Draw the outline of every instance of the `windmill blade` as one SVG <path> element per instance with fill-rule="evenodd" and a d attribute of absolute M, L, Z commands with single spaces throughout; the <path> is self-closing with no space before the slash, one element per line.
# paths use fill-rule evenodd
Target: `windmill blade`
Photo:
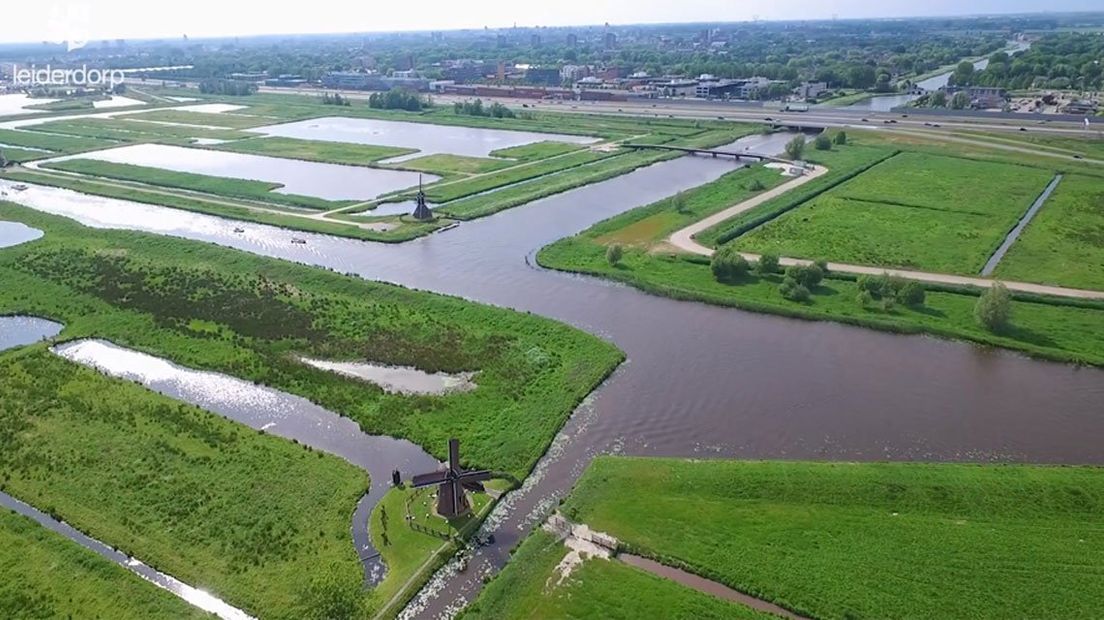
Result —
<path fill-rule="evenodd" d="M 459 440 L 455 438 L 449 439 L 449 466 L 452 472 L 459 476 L 462 472 L 460 464 L 459 447 Z"/>
<path fill-rule="evenodd" d="M 473 480 L 469 481 L 465 480 L 460 483 L 464 488 L 470 491 L 477 492 L 485 492 L 485 487 L 481 482 Z"/>
<path fill-rule="evenodd" d="M 465 472 L 459 476 L 460 480 L 465 482 L 470 481 L 490 480 L 494 474 L 489 470 L 475 470 L 473 471 Z"/>
<path fill-rule="evenodd" d="M 422 474 L 414 476 L 411 483 L 413 488 L 419 488 L 434 485 L 441 484 L 448 481 L 450 472 L 444 471 Z"/>

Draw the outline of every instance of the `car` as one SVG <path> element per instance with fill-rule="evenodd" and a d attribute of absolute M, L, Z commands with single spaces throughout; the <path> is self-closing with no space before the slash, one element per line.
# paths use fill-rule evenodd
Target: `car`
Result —
<path fill-rule="evenodd" d="M 902 113 L 901 118 L 907 118 L 910 116 L 907 114 L 903 114 Z"/>
<path fill-rule="evenodd" d="M 765 117 L 764 120 L 768 122 L 773 122 L 773 118 L 771 117 Z"/>
<path fill-rule="evenodd" d="M 937 123 L 933 123 L 931 126 L 934 128 L 938 128 L 942 126 L 941 125 Z"/>
<path fill-rule="evenodd" d="M 1083 156 L 1080 154 L 1074 154 L 1071 156 L 1075 159 L 1083 159 Z"/>
<path fill-rule="evenodd" d="M 717 119 L 720 120 L 725 120 L 725 117 L 723 116 L 718 116 Z"/>
<path fill-rule="evenodd" d="M 862 122 L 868 122 L 870 121 L 866 118 L 862 118 L 861 121 Z"/>
<path fill-rule="evenodd" d="M 931 125 L 931 123 L 929 122 L 924 122 L 924 126 L 930 127 Z"/>
<path fill-rule="evenodd" d="M 1027 130 L 1025 127 L 1021 127 L 1020 126 L 1019 131 L 1024 132 L 1028 131 Z"/>

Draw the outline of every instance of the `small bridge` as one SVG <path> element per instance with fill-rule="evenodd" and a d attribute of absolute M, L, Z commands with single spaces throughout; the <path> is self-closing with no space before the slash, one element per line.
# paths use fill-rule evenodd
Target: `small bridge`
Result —
<path fill-rule="evenodd" d="M 732 157 L 738 159 L 742 158 L 781 163 L 788 165 L 795 165 L 793 161 L 773 156 L 766 155 L 745 151 L 729 151 L 714 149 L 698 148 L 656 144 L 657 145 L 645 144 L 630 144 L 621 145 L 627 148 L 638 149 L 651 149 L 675 151 L 696 155 L 709 155 L 713 157 Z"/>

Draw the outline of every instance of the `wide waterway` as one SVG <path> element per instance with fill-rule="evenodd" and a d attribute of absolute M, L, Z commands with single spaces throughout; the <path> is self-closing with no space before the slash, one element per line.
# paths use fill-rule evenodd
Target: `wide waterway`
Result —
<path fill-rule="evenodd" d="M 613 452 L 633 455 L 843 460 L 1016 461 L 1059 463 L 1103 463 L 1099 439 L 1104 433 L 1104 371 L 1031 360 L 1019 355 L 933 338 L 889 334 L 827 322 L 808 322 L 662 298 L 597 279 L 548 271 L 533 266 L 537 249 L 616 214 L 715 179 L 735 166 L 731 160 L 686 156 L 468 223 L 444 233 L 393 246 L 302 233 L 36 186 L 17 196 L 20 202 L 94 226 L 147 231 L 213 242 L 247 251 L 297 261 L 532 312 L 568 322 L 614 342 L 628 354 L 628 361 L 573 415 L 521 492 L 509 493 L 484 528 L 496 542 L 478 551 L 465 572 L 450 578 L 451 566 L 440 572 L 411 611 L 433 616 L 475 596 L 482 576 L 505 562 L 509 550 L 574 482 L 594 454 Z M 734 146 L 758 152 L 779 152 L 788 135 L 746 137 Z M 292 237 L 304 238 L 307 244 L 291 244 Z"/>

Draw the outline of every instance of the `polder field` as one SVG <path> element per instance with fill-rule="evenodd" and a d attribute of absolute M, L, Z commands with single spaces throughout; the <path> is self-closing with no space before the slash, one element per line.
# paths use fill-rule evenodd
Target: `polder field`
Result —
<path fill-rule="evenodd" d="M 574 406 L 618 364 L 622 355 L 611 345 L 552 321 L 196 243 L 135 233 L 91 230 L 67 220 L 2 203 L 2 217 L 46 232 L 42 239 L 0 250 L 0 313 L 49 317 L 66 325 L 55 341 L 97 338 L 197 369 L 222 373 L 298 395 L 355 420 L 365 432 L 410 439 L 441 459 L 449 436 L 462 439 L 466 464 L 491 469 L 507 480 L 524 479 Z M 381 546 L 391 572 L 378 589 L 363 590 L 363 571 L 350 537 L 350 517 L 369 483 L 364 471 L 343 460 L 261 432 L 65 360 L 43 343 L 0 352 L 0 475 L 3 491 L 63 520 L 90 535 L 260 618 L 326 617 L 333 604 L 365 614 L 382 607 L 390 596 L 410 596 L 402 581 L 434 567 L 441 540 L 408 536 L 401 511 L 389 511 L 391 541 Z M 475 373 L 473 391 L 435 396 L 386 392 L 375 385 L 301 364 L 300 355 L 323 360 L 363 360 L 435 371 Z M 4 572 L 23 569 L 5 562 Z"/>
<path fill-rule="evenodd" d="M 126 112 L 110 117 L 99 115 L 36 119 L 36 123 L 3 130 L 11 161 L 26 164 L 3 172 L 9 180 L 61 187 L 93 195 L 137 201 L 289 228 L 384 242 L 403 242 L 438 230 L 456 222 L 479 218 L 551 195 L 626 174 L 638 168 L 676 157 L 675 153 L 652 151 L 634 152 L 617 146 L 622 142 L 708 146 L 722 145 L 757 130 L 754 126 L 715 121 L 581 115 L 519 110 L 517 118 L 491 118 L 458 114 L 449 106 L 415 112 L 371 109 L 362 101 L 346 106 L 324 105 L 318 97 L 261 94 L 243 97 L 202 99 L 199 103 Z M 450 153 L 447 139 L 439 150 L 389 144 L 366 144 L 360 135 L 328 136 L 312 133 L 310 127 L 292 137 L 265 133 L 275 126 L 314 119 L 414 123 L 442 134 L 460 131 L 531 132 L 531 142 L 498 148 L 481 155 Z M 180 151 L 172 169 L 145 164 L 141 159 L 118 161 L 103 158 L 99 150 L 150 144 L 218 152 L 229 158 L 219 166 L 197 166 L 186 162 L 208 158 L 204 152 Z M 289 190 L 287 177 L 272 171 L 290 162 L 299 162 L 294 181 L 318 175 L 312 166 L 342 166 L 345 179 L 315 185 L 320 194 L 308 189 Z M 419 182 L 413 173 L 425 174 L 425 194 L 438 217 L 421 223 L 409 217 Z M 330 196 L 335 187 L 363 185 L 363 177 L 384 178 L 406 173 L 403 180 L 384 180 L 353 196 Z M 564 142 L 565 138 L 585 137 L 591 144 Z M 234 156 L 263 158 L 237 164 Z M 460 136 L 459 142 L 480 141 Z"/>
<path fill-rule="evenodd" d="M 1054 175 L 1048 171 L 1022 166 L 908 152 L 899 154 L 734 240 L 734 246 L 742 251 L 802 258 L 824 258 L 834 262 L 904 268 L 945 273 L 977 274 L 1000 243 Z"/>
<path fill-rule="evenodd" d="M 1097 179 L 1081 171 L 1065 172 L 1065 162 L 1040 157 L 1028 166 L 1006 162 L 1009 153 L 993 149 L 990 161 L 984 147 L 973 146 L 968 158 L 954 157 L 956 149 L 911 141 L 883 140 L 879 134 L 865 133 L 827 151 L 808 149 L 804 157 L 827 168 L 827 173 L 703 230 L 694 239 L 703 246 L 722 247 L 728 244 L 741 251 L 889 268 L 904 266 L 935 273 L 975 275 L 1045 186 L 1061 171 L 1063 179 L 996 268 L 995 278 L 1103 290 L 1096 272 L 1102 245 L 1093 233 L 1099 227 Z M 795 317 L 835 321 L 901 333 L 926 333 L 1018 350 L 1044 358 L 1098 365 L 1104 364 L 1104 302 L 1017 292 L 1011 304 L 1012 322 L 1007 329 L 992 331 L 979 325 L 974 313 L 980 291 L 964 285 L 927 283 L 921 304 L 867 299 L 855 274 L 830 272 L 801 300 L 788 299 L 779 292 L 787 277 L 782 267 L 770 273 L 749 272 L 733 281 L 719 281 L 711 271 L 709 257 L 684 254 L 667 241 L 678 230 L 775 187 L 785 180 L 775 171 L 753 165 L 677 196 L 622 213 L 542 249 L 537 257 L 542 266 L 610 278 L 661 295 Z M 617 244 L 624 256 L 613 266 L 606 251 Z"/>
<path fill-rule="evenodd" d="M 811 618 L 1095 618 L 1101 586 L 1104 478 L 1097 468 L 994 465 L 705 461 L 611 457 L 599 457 L 592 463 L 560 509 L 567 518 L 618 538 L 620 550 L 678 567 Z M 546 532 L 537 532 L 519 546 L 511 562 L 482 593 L 465 617 L 508 618 L 530 617 L 529 609 L 546 618 L 589 617 L 610 609 L 620 617 L 650 617 L 674 609 L 674 617 L 753 617 L 751 610 L 717 610 L 724 602 L 611 559 L 587 559 L 562 582 L 554 568 L 566 549 Z M 622 607 L 604 606 L 616 600 Z"/>

